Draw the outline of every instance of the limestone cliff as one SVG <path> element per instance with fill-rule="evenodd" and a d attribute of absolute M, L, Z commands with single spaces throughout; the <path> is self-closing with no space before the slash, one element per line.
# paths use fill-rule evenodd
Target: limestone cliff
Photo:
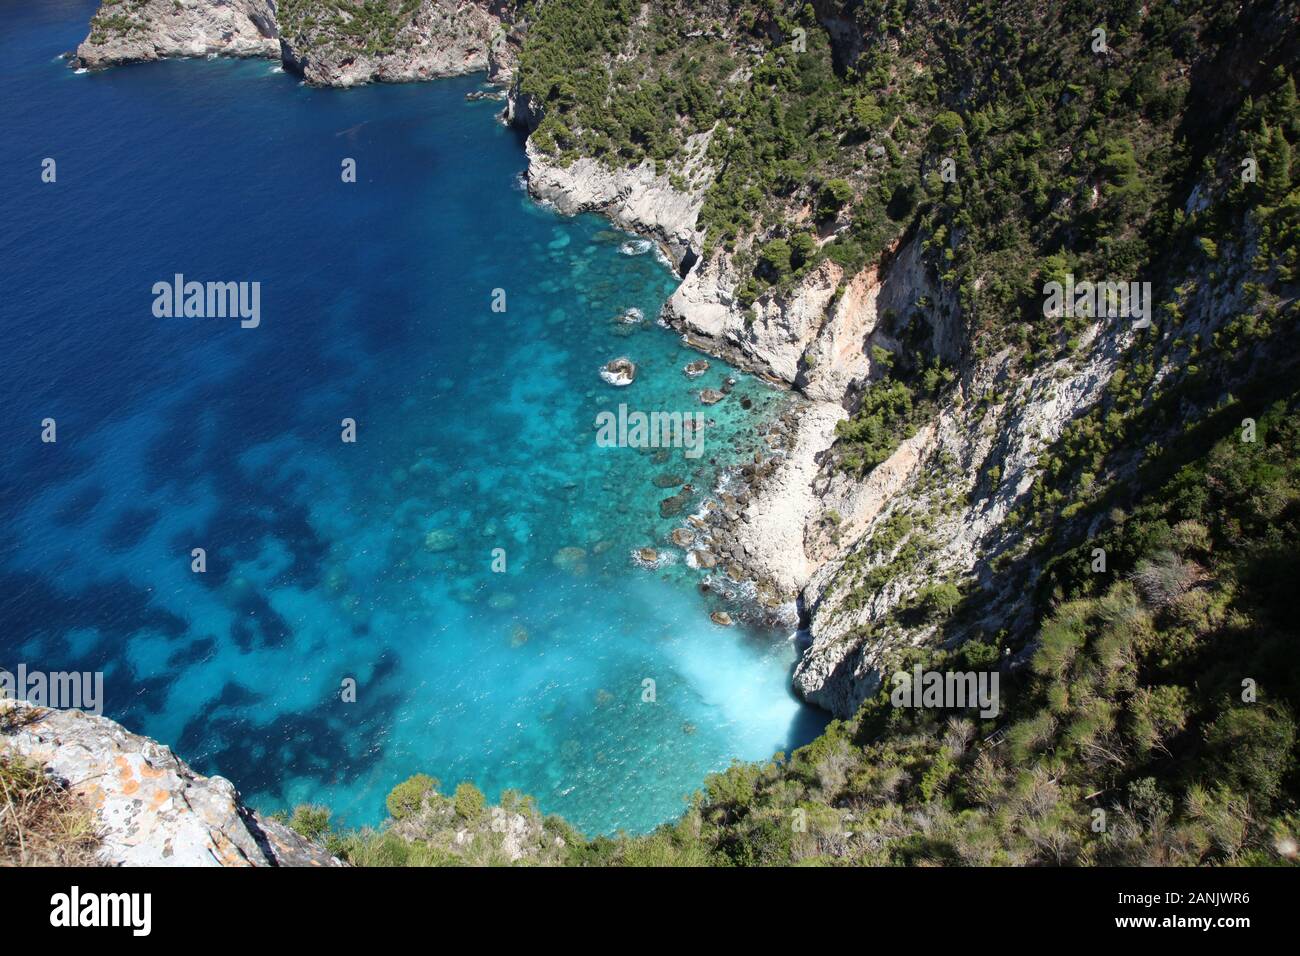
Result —
<path fill-rule="evenodd" d="M 114 721 L 76 711 L 40 709 L 20 701 L 0 701 L 0 752 L 14 753 L 44 766 L 45 772 L 65 786 L 94 813 L 100 840 L 99 861 L 110 866 L 342 866 L 339 860 L 279 822 L 265 818 L 243 804 L 233 784 L 220 776 L 200 776 L 163 744 L 128 731 Z"/>
<path fill-rule="evenodd" d="M 490 45 L 501 29 L 499 19 L 488 11 L 489 4 L 459 0 L 422 0 L 409 15 L 401 12 L 374 28 L 361 29 L 345 10 L 331 13 L 321 8 L 329 6 L 280 1 L 281 57 L 287 68 L 302 75 L 312 85 L 345 87 L 372 82 L 407 82 L 488 70 Z"/>
<path fill-rule="evenodd" d="M 280 52 L 274 0 L 224 0 L 218 3 L 207 0 L 109 0 L 102 4 L 91 22 L 88 37 L 77 47 L 76 56 L 81 65 L 94 69 L 125 63 L 150 61 L 165 58 L 215 55 L 245 57 L 278 57 Z"/>
<path fill-rule="evenodd" d="M 502 5 L 491 0 L 424 0 L 365 10 L 346 4 L 292 0 L 104 0 L 91 23 L 89 35 L 76 49 L 76 63 L 91 69 L 171 57 L 224 56 L 277 58 L 312 85 L 345 87 L 372 82 L 404 82 L 490 70 L 499 80 L 509 78 L 513 54 L 500 18 Z"/>
<path fill-rule="evenodd" d="M 677 189 L 649 160 L 630 168 L 612 168 L 593 158 L 580 158 L 565 166 L 553 162 L 529 142 L 528 188 L 533 196 L 567 215 L 589 211 L 598 212 L 625 229 L 639 233 L 657 242 L 682 272 L 690 269 L 702 241 L 695 226 L 709 179 L 709 169 L 704 159 L 710 137 L 703 133 L 688 140 L 687 159 L 681 168 L 687 181 L 697 181 L 702 185 L 685 191 Z M 525 112 L 518 104 L 517 92 L 508 99 L 508 114 L 522 117 Z M 526 127 L 528 121 L 521 118 L 515 122 Z"/>

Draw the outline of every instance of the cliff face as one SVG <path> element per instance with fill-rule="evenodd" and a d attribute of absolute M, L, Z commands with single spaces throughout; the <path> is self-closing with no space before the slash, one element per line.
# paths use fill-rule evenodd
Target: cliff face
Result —
<path fill-rule="evenodd" d="M 354 27 L 356 20 L 343 11 L 330 11 L 327 4 L 280 3 L 281 56 L 285 65 L 314 85 L 344 87 L 373 82 L 407 82 L 488 70 L 489 51 L 494 35 L 500 31 L 500 20 L 489 12 L 489 4 L 454 0 L 422 0 L 411 14 L 396 13 L 389 22 L 364 32 Z"/>
<path fill-rule="evenodd" d="M 278 57 L 280 52 L 274 0 L 227 0 L 217 3 L 200 0 L 118 0 L 102 5 L 91 22 L 89 35 L 77 48 L 76 55 L 83 66 L 94 69 L 125 63 L 150 61 L 162 58 L 215 55 L 245 57 Z"/>
<path fill-rule="evenodd" d="M 59 711 L 33 707 L 21 701 L 0 701 L 0 751 L 15 753 L 38 763 L 93 811 L 101 840 L 99 861 L 111 866 L 342 866 L 339 860 L 284 825 L 263 817 L 244 805 L 233 785 L 224 778 L 200 776 L 163 744 L 132 733 L 111 720 L 72 710 Z"/>
<path fill-rule="evenodd" d="M 695 227 L 711 172 L 704 159 L 710 138 L 705 133 L 688 140 L 689 159 L 681 167 L 687 180 L 699 180 L 701 187 L 680 191 L 648 160 L 633 167 L 612 168 L 595 159 L 582 157 L 567 165 L 555 164 L 530 142 L 527 146 L 529 192 L 537 199 L 552 205 L 566 216 L 588 211 L 598 212 L 626 230 L 637 232 L 657 242 L 680 270 L 690 269 L 702 239 Z M 528 127 L 528 110 L 519 106 L 517 91 L 508 98 L 507 114 L 517 117 L 516 124 Z"/>
<path fill-rule="evenodd" d="M 389 5 L 381 9 L 362 9 L 328 0 L 105 0 L 91 22 L 89 36 L 77 48 L 78 63 L 88 68 L 187 56 L 229 56 L 277 58 L 312 85 L 345 87 L 372 82 L 406 82 L 493 69 L 495 75 L 507 77 L 513 59 L 494 0 L 433 0 Z"/>

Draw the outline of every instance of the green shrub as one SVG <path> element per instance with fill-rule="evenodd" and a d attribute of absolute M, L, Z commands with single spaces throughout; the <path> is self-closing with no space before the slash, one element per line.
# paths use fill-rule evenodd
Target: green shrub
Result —
<path fill-rule="evenodd" d="M 416 774 L 392 788 L 386 800 L 386 805 L 390 816 L 396 820 L 405 819 L 419 811 L 428 797 L 437 793 L 439 784 L 436 779 L 424 774 Z"/>
<path fill-rule="evenodd" d="M 486 799 L 482 792 L 473 784 L 469 782 L 462 782 L 456 786 L 453 798 L 453 806 L 456 814 L 462 819 L 471 823 L 476 822 L 482 818 L 486 811 Z"/>

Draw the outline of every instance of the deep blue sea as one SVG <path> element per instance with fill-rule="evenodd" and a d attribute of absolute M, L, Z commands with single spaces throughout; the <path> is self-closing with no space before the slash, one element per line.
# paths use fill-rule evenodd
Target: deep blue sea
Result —
<path fill-rule="evenodd" d="M 342 91 L 310 90 L 270 61 L 176 61 L 77 75 L 56 57 L 84 38 L 93 0 L 0 1 L 0 576 L 0 667 L 105 672 L 106 714 L 169 745 L 202 772 L 227 775 L 260 810 L 323 802 L 348 826 L 379 822 L 389 788 L 414 772 L 478 784 L 491 798 L 516 787 L 587 832 L 643 831 L 677 815 L 708 773 L 808 741 L 823 725 L 787 688 L 795 653 L 789 633 L 712 625 L 707 613 L 719 606 L 667 538 L 683 518 L 660 518 L 656 476 L 678 475 L 706 495 L 722 467 L 753 451 L 755 423 L 780 406 L 781 395 L 717 362 L 702 380 L 688 381 L 681 367 L 698 356 L 653 321 L 675 278 L 654 254 L 624 255 L 625 236 L 595 216 L 564 218 L 531 202 L 518 183 L 525 164 L 520 139 L 495 119 L 500 103 L 465 101 L 482 77 Z M 697 389 L 720 386 L 729 373 L 739 380 L 730 398 L 713 408 L 703 458 L 595 445 L 595 415 L 624 401 L 637 410 L 698 410 Z M 236 318 L 154 317 L 152 286 L 179 273 L 192 280 L 260 282 L 261 325 L 245 329 Z M 627 354 L 641 369 L 633 386 L 617 390 L 598 377 L 603 362 Z M 632 552 L 650 544 L 666 555 L 660 568 L 639 567 Z M 193 548 L 206 549 L 207 572 L 191 571 Z M 357 422 L 356 442 L 341 441 L 343 418 Z M 40 441 L 45 418 L 55 419 L 57 442 Z M 342 182 L 341 163 L 356 160 L 357 182 Z M 41 181 L 44 159 L 55 159 L 56 182 Z M 494 289 L 506 290 L 506 312 L 491 310 Z M 344 680 L 356 680 L 356 702 L 341 699 Z M 628 308 L 641 309 L 645 323 L 619 322 Z"/>

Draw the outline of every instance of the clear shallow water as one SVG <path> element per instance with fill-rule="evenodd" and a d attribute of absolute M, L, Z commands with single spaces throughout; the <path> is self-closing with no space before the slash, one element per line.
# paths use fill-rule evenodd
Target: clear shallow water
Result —
<path fill-rule="evenodd" d="M 806 742 L 823 724 L 787 688 L 795 651 L 786 634 L 711 625 L 708 598 L 667 538 L 681 518 L 661 519 L 655 475 L 677 474 L 707 492 L 722 467 L 750 451 L 755 420 L 781 397 L 742 375 L 730 399 L 712 409 L 703 459 L 595 446 L 593 420 L 601 409 L 700 410 L 693 393 L 732 374 L 719 363 L 693 383 L 680 370 L 697 355 L 652 321 L 675 279 L 653 255 L 621 255 L 624 236 L 596 217 L 561 218 L 529 201 L 516 182 L 525 162 L 517 138 L 492 119 L 499 103 L 465 101 L 477 78 L 339 92 L 308 90 L 267 62 L 186 61 L 76 76 L 53 58 L 83 37 L 94 3 L 0 1 L 0 180 L 7 225 L 0 242 L 0 666 L 105 671 L 106 714 L 170 744 L 201 771 L 227 775 L 263 810 L 321 801 L 352 825 L 380 820 L 386 791 L 413 772 L 476 782 L 492 798 L 514 786 L 588 832 L 642 831 L 676 815 L 707 772 Z M 236 319 L 154 318 L 152 284 L 180 272 L 193 279 L 261 282 L 261 327 L 242 330 Z M 641 367 L 633 386 L 616 390 L 599 380 L 600 365 L 624 353 Z M 638 568 L 631 552 L 650 544 L 668 556 L 660 569 Z M 40 421 L 57 419 L 58 444 L 40 444 Z M 190 573 L 192 547 L 207 548 L 208 572 Z M 40 183 L 40 161 L 56 158 L 58 183 Z M 615 320 L 632 306 L 652 319 L 634 327 Z M 342 418 L 358 421 L 358 442 L 340 442 Z M 357 160 L 358 183 L 340 182 L 343 158 Z M 358 681 L 357 702 L 339 700 L 342 679 Z M 495 288 L 507 290 L 507 312 L 490 311 Z M 491 572 L 494 548 L 505 549 L 507 573 Z M 642 702 L 644 680 L 655 680 L 656 702 Z"/>

